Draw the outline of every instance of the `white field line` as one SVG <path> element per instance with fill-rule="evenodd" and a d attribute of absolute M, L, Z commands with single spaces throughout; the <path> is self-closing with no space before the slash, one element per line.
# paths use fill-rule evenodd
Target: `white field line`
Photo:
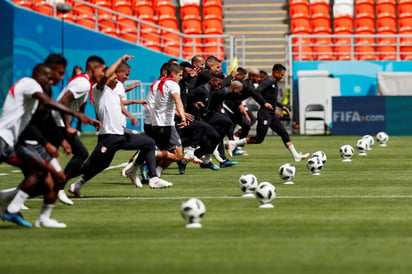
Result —
<path fill-rule="evenodd" d="M 361 195 L 357 196 L 341 195 L 334 195 L 330 196 L 326 195 L 327 196 L 279 196 L 274 200 L 279 199 L 412 199 L 412 195 Z M 85 198 L 75 199 L 75 201 L 108 201 L 131 200 L 182 200 L 187 199 L 192 197 L 88 197 L 90 198 Z M 210 200 L 230 200 L 247 199 L 240 196 L 222 196 L 218 197 L 206 196 L 200 196 L 195 198 Z M 36 198 L 35 200 L 41 200 Z"/>

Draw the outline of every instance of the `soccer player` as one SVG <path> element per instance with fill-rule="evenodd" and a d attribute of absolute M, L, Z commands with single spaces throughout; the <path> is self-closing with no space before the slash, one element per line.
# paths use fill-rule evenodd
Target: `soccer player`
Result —
<path fill-rule="evenodd" d="M 232 141 L 228 141 L 228 152 L 231 156 L 236 146 L 248 144 L 259 144 L 263 142 L 269 128 L 269 127 L 280 136 L 285 146 L 288 148 L 296 162 L 300 161 L 309 157 L 309 153 L 303 154 L 297 152 L 286 130 L 281 123 L 279 117 L 283 116 L 283 110 L 289 112 L 289 109 L 277 102 L 278 92 L 277 82 L 281 80 L 284 77 L 286 69 L 282 64 L 274 64 L 272 71 L 272 75 L 262 81 L 256 91 L 258 98 L 258 102 L 261 106 L 258 112 L 258 117 L 257 134 L 253 137 L 248 137 L 238 140 Z"/>
<path fill-rule="evenodd" d="M 22 206 L 27 199 L 44 193 L 44 180 L 49 174 L 46 166 L 40 154 L 36 151 L 25 146 L 17 145 L 18 138 L 29 122 L 40 101 L 44 105 L 74 116 L 78 118 L 85 123 L 89 123 L 98 127 L 101 123 L 81 113 L 75 112 L 68 108 L 50 99 L 50 97 L 44 94 L 44 90 L 48 90 L 53 81 L 52 74 L 50 68 L 43 64 L 39 64 L 33 69 L 32 78 L 26 77 L 21 79 L 12 87 L 11 87 L 4 103 L 0 119 L 0 162 L 6 161 L 13 165 L 19 166 L 23 171 L 25 177 L 19 188 L 18 192 L 2 213 L 2 220 L 10 221 L 25 227 L 32 227 L 31 223 L 26 221 L 19 212 Z"/>
<path fill-rule="evenodd" d="M 90 56 L 87 60 L 85 73 L 77 76 L 70 81 L 58 96 L 57 101 L 75 111 L 79 111 L 81 106 L 86 102 L 91 89 L 91 82 L 98 82 L 105 76 L 103 71 L 106 66 L 104 60 L 98 56 Z M 73 156 L 66 166 L 64 170 L 66 178 L 64 185 L 71 179 L 80 175 L 81 175 L 81 166 L 87 158 L 89 154 L 86 148 L 83 144 L 78 136 L 78 131 L 70 126 L 71 118 L 67 115 L 54 111 L 53 113 L 56 123 L 71 146 Z M 64 186 L 63 186 L 61 191 L 59 191 L 58 196 L 61 201 L 66 201 L 70 200 L 64 192 Z"/>
<path fill-rule="evenodd" d="M 121 63 L 129 60 L 133 57 L 125 54 L 104 72 L 104 77 L 96 84 L 93 87 L 92 95 L 98 117 L 102 122 L 102 126 L 99 130 L 98 137 L 98 142 L 93 152 L 82 168 L 83 176 L 74 183 L 71 184 L 68 191 L 76 197 L 83 197 L 80 191 L 84 184 L 95 176 L 109 166 L 115 154 L 119 149 L 132 150 L 140 149 L 139 156 L 143 157 L 149 169 L 149 183 L 150 187 L 155 188 L 169 187 L 173 184 L 164 180 L 156 176 L 156 172 L 155 145 L 152 139 L 135 131 L 124 128 L 122 123 L 123 119 L 122 106 L 118 93 L 113 90 L 118 82 L 114 73 Z M 141 182 L 140 185 L 135 185 L 142 187 Z"/>

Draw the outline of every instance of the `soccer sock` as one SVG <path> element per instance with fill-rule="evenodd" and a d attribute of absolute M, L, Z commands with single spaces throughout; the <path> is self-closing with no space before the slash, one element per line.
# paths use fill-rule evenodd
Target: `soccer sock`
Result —
<path fill-rule="evenodd" d="M 294 158 L 295 157 L 298 157 L 299 155 L 299 154 L 294 147 L 293 143 L 292 146 L 291 144 L 288 148 L 292 154 Z"/>
<path fill-rule="evenodd" d="M 7 211 L 10 213 L 15 213 L 19 212 L 21 208 L 25 201 L 29 198 L 29 194 L 26 193 L 19 189 L 17 193 L 7 208 Z"/>
<path fill-rule="evenodd" d="M 39 219 L 43 220 L 47 219 L 50 219 L 51 214 L 54 207 L 54 204 L 49 204 L 43 203 L 43 205 L 40 211 Z"/>
<path fill-rule="evenodd" d="M 80 189 L 85 183 L 86 182 L 83 177 L 82 177 L 78 179 L 74 184 L 76 190 L 80 190 Z"/>
<path fill-rule="evenodd" d="M 216 159 L 217 161 L 221 163 L 225 161 L 221 156 L 219 152 L 218 148 L 217 146 L 213 153 L 213 155 Z"/>
<path fill-rule="evenodd" d="M 242 146 L 246 144 L 247 144 L 247 142 L 246 138 L 241 138 L 243 139 L 235 140 L 231 141 L 237 146 Z"/>
<path fill-rule="evenodd" d="M 211 161 L 210 154 L 208 154 L 204 156 L 203 163 L 206 164 L 210 163 Z"/>
<path fill-rule="evenodd" d="M 159 166 L 157 166 L 156 169 L 156 176 L 159 177 L 160 177 L 163 170 L 163 168 Z"/>

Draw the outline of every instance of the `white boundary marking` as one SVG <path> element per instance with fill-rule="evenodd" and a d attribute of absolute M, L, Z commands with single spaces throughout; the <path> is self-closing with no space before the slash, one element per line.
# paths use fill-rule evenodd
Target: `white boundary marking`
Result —
<path fill-rule="evenodd" d="M 345 195 L 341 196 L 337 195 L 336 196 L 332 195 L 330 196 L 326 195 L 326 196 L 279 196 L 274 200 L 279 199 L 395 199 L 393 198 L 402 199 L 412 199 L 412 195 L 363 195 L 353 196 Z M 108 201 L 131 200 L 182 200 L 192 198 L 190 197 L 88 197 L 90 198 L 84 197 L 86 198 L 75 198 L 75 201 Z M 223 196 L 219 197 L 205 196 L 199 196 L 198 199 L 213 200 L 235 200 L 239 199 L 241 200 L 245 200 L 242 196 Z M 31 199 L 32 200 L 40 200 L 39 198 Z"/>

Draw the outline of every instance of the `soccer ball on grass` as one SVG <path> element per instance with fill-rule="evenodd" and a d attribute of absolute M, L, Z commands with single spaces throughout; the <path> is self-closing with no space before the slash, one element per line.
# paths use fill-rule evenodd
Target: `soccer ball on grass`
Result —
<path fill-rule="evenodd" d="M 293 182 L 292 181 L 296 174 L 296 167 L 293 165 L 289 163 L 288 163 L 281 165 L 279 169 L 279 174 L 280 178 L 284 181 L 284 184 L 293 184 Z"/>
<path fill-rule="evenodd" d="M 188 228 L 199 228 L 203 226 L 200 223 L 206 211 L 206 208 L 202 201 L 196 198 L 190 198 L 181 205 L 181 213 L 182 217 L 189 223 L 185 226 Z"/>
<path fill-rule="evenodd" d="M 255 197 L 254 194 L 253 194 L 256 189 L 258 185 L 258 181 L 255 175 L 247 173 L 242 175 L 241 175 L 238 182 L 239 186 L 244 193 L 246 193 L 241 197 Z"/>
<path fill-rule="evenodd" d="M 255 192 L 256 194 L 257 199 L 259 200 L 261 204 L 259 207 L 262 208 L 273 208 L 273 206 L 271 203 L 276 196 L 276 188 L 271 183 L 267 182 L 263 182 L 258 185 L 258 186 Z"/>

